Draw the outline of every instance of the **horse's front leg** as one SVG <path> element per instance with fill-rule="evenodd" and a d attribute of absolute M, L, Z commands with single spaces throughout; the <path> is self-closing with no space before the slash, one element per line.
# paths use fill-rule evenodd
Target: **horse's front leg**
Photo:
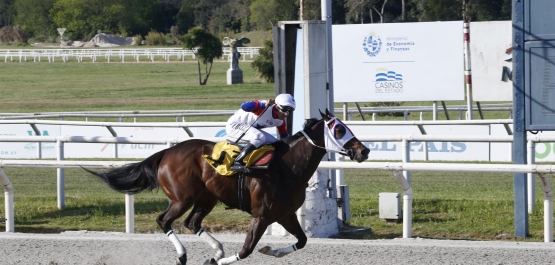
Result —
<path fill-rule="evenodd" d="M 306 235 L 303 229 L 297 219 L 296 214 L 291 214 L 286 217 L 278 222 L 280 224 L 291 234 L 297 238 L 298 242 L 295 244 L 287 247 L 274 250 L 269 246 L 266 246 L 258 250 L 260 251 L 258 252 L 268 255 L 276 257 L 282 257 L 290 253 L 302 248 L 306 245 L 307 239 Z"/>
<path fill-rule="evenodd" d="M 218 265 L 222 265 L 231 264 L 235 262 L 248 257 L 253 251 L 266 229 L 269 224 L 261 217 L 256 218 L 252 218 L 247 234 L 244 244 L 240 252 L 233 256 L 227 257 L 228 258 L 223 258 L 218 261 Z"/>

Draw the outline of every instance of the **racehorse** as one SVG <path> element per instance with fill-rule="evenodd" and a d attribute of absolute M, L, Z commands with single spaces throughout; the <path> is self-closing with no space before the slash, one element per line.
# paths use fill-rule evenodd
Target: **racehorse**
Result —
<path fill-rule="evenodd" d="M 369 150 L 353 135 L 349 128 L 326 109 L 326 114 L 320 113 L 322 119 L 318 120 L 313 118 L 306 121 L 303 129 L 294 135 L 274 143 L 274 156 L 267 169 L 244 174 L 242 183 L 239 174 L 228 176 L 219 175 L 201 156 L 212 154 L 214 142 L 198 139 L 188 140 L 154 154 L 141 162 L 130 164 L 103 173 L 99 173 L 84 169 L 96 176 L 112 189 L 131 194 L 160 187 L 170 200 L 168 208 L 155 219 L 159 226 L 174 245 L 178 254 L 177 264 L 186 264 L 187 259 L 186 250 L 171 228 L 172 223 L 192 207 L 191 211 L 184 222 L 184 226 L 207 242 L 216 252 L 213 258 L 208 259 L 204 264 L 230 264 L 248 257 L 253 251 L 268 226 L 276 221 L 298 240 L 296 244 L 275 250 L 268 246 L 261 248 L 259 252 L 276 257 L 282 257 L 305 246 L 307 238 L 294 212 L 303 205 L 307 184 L 325 154 L 329 151 L 339 152 L 360 163 L 368 158 Z M 236 255 L 225 257 L 222 244 L 201 227 L 201 222 L 211 211 L 219 200 L 231 208 L 241 208 L 252 216 L 243 247 Z M 246 194 L 243 198 L 237 194 Z"/>

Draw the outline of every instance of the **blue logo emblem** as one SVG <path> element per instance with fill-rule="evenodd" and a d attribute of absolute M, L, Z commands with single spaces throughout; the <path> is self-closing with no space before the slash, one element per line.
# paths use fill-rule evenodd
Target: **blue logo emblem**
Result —
<path fill-rule="evenodd" d="M 216 137 L 223 137 L 227 136 L 225 129 L 218 131 L 215 136 Z"/>
<path fill-rule="evenodd" d="M 363 49 L 366 53 L 367 55 L 371 57 L 375 57 L 381 50 L 382 42 L 379 36 L 375 36 L 372 32 L 371 35 L 364 38 L 363 45 Z"/>
<path fill-rule="evenodd" d="M 376 70 L 376 82 L 389 81 L 403 81 L 403 77 L 402 74 L 398 73 L 397 73 L 394 71 L 388 71 L 388 70 L 384 68 L 381 68 Z"/>
<path fill-rule="evenodd" d="M 376 68 L 375 83 L 375 93 L 379 95 L 395 95 L 402 94 L 404 86 L 403 75 L 394 71 L 389 70 L 385 68 Z"/>

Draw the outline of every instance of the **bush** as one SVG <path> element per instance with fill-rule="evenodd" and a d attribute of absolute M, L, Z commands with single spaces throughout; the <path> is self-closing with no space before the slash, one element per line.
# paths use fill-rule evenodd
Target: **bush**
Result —
<path fill-rule="evenodd" d="M 13 42 L 18 43 L 27 43 L 28 39 L 28 38 L 19 25 L 15 26 L 7 26 L 0 29 L 0 42 L 11 43 Z"/>
<path fill-rule="evenodd" d="M 138 34 L 134 36 L 134 41 L 133 46 L 138 46 L 142 45 L 142 41 L 144 40 L 142 36 L 143 35 Z"/>
<path fill-rule="evenodd" d="M 181 44 L 179 40 L 180 39 L 178 27 L 174 25 L 170 28 L 172 41 L 174 45 L 179 45 Z"/>
<path fill-rule="evenodd" d="M 147 45 L 151 46 L 160 45 L 166 45 L 166 39 L 165 35 L 154 30 L 151 30 L 147 35 L 145 38 Z"/>
<path fill-rule="evenodd" d="M 270 40 L 266 40 L 264 43 L 264 48 L 259 49 L 259 56 L 253 61 L 251 65 L 256 72 L 259 77 L 263 79 L 268 83 L 274 83 L 274 73 L 273 50 L 273 42 Z"/>

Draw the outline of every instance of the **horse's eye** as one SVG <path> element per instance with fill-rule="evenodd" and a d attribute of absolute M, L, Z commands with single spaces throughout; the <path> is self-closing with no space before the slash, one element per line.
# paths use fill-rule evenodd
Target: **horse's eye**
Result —
<path fill-rule="evenodd" d="M 345 127 L 341 125 L 337 125 L 335 128 L 335 130 L 334 135 L 336 139 L 340 139 L 345 135 L 346 131 Z"/>

